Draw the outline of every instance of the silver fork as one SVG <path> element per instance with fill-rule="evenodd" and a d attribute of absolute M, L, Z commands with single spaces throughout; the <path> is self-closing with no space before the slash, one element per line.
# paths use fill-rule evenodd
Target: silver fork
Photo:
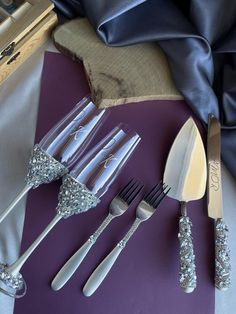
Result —
<path fill-rule="evenodd" d="M 123 214 L 129 207 L 133 201 L 144 187 L 143 183 L 137 180 L 132 179 L 117 195 L 111 202 L 109 206 L 109 212 L 107 216 L 98 228 L 89 238 L 78 250 L 65 264 L 56 275 L 51 284 L 52 289 L 56 291 L 62 288 L 71 277 L 82 262 L 98 238 L 105 229 L 113 219 Z"/>
<path fill-rule="evenodd" d="M 128 241 L 137 229 L 141 223 L 149 219 L 154 213 L 157 207 L 158 207 L 169 191 L 168 186 L 161 182 L 155 186 L 144 198 L 139 204 L 136 211 L 136 218 L 133 224 L 129 230 L 124 237 L 116 246 L 98 266 L 91 275 L 83 288 L 83 292 L 85 296 L 91 296 L 97 289 L 103 281 L 112 267 L 115 262 L 122 251 L 126 245 Z"/>

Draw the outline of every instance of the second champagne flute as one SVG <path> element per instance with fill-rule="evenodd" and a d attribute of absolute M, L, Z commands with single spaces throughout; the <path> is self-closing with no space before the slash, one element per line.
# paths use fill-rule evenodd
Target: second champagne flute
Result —
<path fill-rule="evenodd" d="M 0 213 L 0 222 L 2 222 L 15 206 L 31 188 L 35 189 L 40 185 L 44 183 L 49 183 L 62 177 L 73 166 L 84 151 L 98 128 L 102 124 L 107 113 L 107 110 L 98 110 L 90 97 L 85 97 L 60 121 L 47 133 L 39 143 L 34 146 L 28 167 L 28 173 L 26 177 L 26 183 L 23 189 L 9 205 L 7 208 Z"/>
<path fill-rule="evenodd" d="M 20 272 L 20 270 L 28 258 L 54 226 L 63 218 L 67 218 L 75 214 L 79 214 L 85 212 L 99 203 L 100 199 L 108 189 L 112 182 L 113 182 L 141 139 L 138 134 L 132 130 L 128 129 L 126 125 L 121 124 L 114 129 L 77 163 L 71 171 L 63 179 L 58 198 L 57 212 L 55 216 L 46 228 L 26 251 L 17 261 L 10 265 L 0 264 L 0 279 L 4 286 L 0 290 L 4 293 L 12 297 L 17 298 L 24 296 L 26 292 L 26 284 Z"/>

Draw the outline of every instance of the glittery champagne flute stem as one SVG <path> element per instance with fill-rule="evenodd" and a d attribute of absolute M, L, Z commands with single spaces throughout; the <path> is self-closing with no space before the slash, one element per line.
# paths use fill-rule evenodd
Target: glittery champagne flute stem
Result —
<path fill-rule="evenodd" d="M 44 230 L 30 246 L 18 260 L 7 268 L 7 269 L 13 276 L 17 275 L 24 264 L 29 257 L 42 241 L 51 230 L 62 218 L 62 216 L 58 214 L 57 214 L 48 225 Z"/>
<path fill-rule="evenodd" d="M 57 179 L 58 179 L 69 171 L 60 163 L 40 148 L 39 145 L 35 145 L 32 150 L 30 160 L 29 159 L 28 172 L 26 178 L 26 185 L 22 190 L 10 204 L 6 209 L 4 209 L 0 215 L 0 224 L 14 208 L 19 201 L 24 197 L 31 188 L 36 188 L 40 185 L 44 183 L 49 183 Z"/>
<path fill-rule="evenodd" d="M 15 289 L 17 295 L 18 291 L 24 286 L 26 291 L 26 285 L 20 271 L 22 267 L 26 261 L 46 236 L 52 229 L 62 218 L 66 218 L 77 213 L 83 212 L 97 205 L 99 199 L 92 194 L 86 187 L 85 185 L 81 184 L 72 178 L 72 177 L 68 175 L 64 177 L 62 187 L 61 185 L 59 196 L 59 202 L 57 208 L 57 213 L 56 215 L 44 230 L 30 246 L 20 258 L 15 262 L 11 265 L 0 264 L 0 278 L 6 286 L 12 289 Z M 11 296 L 13 295 L 6 290 L 5 289 L 5 293 Z"/>
<path fill-rule="evenodd" d="M 20 271 L 24 264 L 33 252 L 38 246 L 50 231 L 59 221 L 62 217 L 61 215 L 57 214 L 48 225 L 45 229 L 30 246 L 25 252 L 17 261 L 10 265 L 0 264 L 0 278 L 3 283 L 6 287 L 6 289 L 1 288 L 1 291 L 11 297 L 18 298 L 22 297 L 26 294 L 27 287 L 22 275 L 21 276 Z"/>
<path fill-rule="evenodd" d="M 192 239 L 191 228 L 192 224 L 189 217 L 187 215 L 187 211 L 186 202 L 181 202 L 181 216 L 179 220 L 179 232 L 178 236 L 180 245 L 180 285 L 186 293 L 191 293 L 196 287 L 197 280 L 196 273 L 195 258 Z"/>
<path fill-rule="evenodd" d="M 32 187 L 32 185 L 26 184 L 25 186 L 12 202 L 10 204 L 0 215 L 0 224 L 12 210 L 16 205 L 27 193 Z"/>

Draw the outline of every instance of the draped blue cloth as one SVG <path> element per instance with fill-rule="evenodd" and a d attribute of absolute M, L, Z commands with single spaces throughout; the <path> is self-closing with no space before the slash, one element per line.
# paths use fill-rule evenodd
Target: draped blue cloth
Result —
<path fill-rule="evenodd" d="M 82 0 L 80 2 L 87 16 L 102 40 L 109 46 L 122 46 L 151 41 L 156 41 L 164 51 L 168 59 L 175 84 L 193 110 L 202 121 L 207 124 L 209 113 L 213 113 L 220 119 L 222 126 L 222 158 L 236 180 L 236 68 L 236 1 L 228 0 L 113 0 Z"/>

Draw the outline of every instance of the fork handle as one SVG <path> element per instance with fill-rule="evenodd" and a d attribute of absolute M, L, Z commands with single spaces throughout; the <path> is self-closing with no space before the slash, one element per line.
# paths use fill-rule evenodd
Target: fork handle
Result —
<path fill-rule="evenodd" d="M 131 227 L 123 238 L 118 244 L 118 246 L 119 246 L 123 249 L 131 237 L 137 229 L 142 221 L 138 218 L 137 217 Z"/>
<path fill-rule="evenodd" d="M 53 280 L 51 284 L 51 286 L 54 291 L 58 291 L 60 289 L 65 285 L 75 272 L 82 262 L 96 241 L 97 239 L 112 220 L 115 217 L 109 213 L 98 228 L 97 229 L 89 238 L 77 251 L 64 265 L 57 274 Z"/>
<path fill-rule="evenodd" d="M 192 223 L 190 219 L 187 215 L 186 203 L 182 201 L 181 206 L 181 210 L 182 214 L 179 220 L 179 232 L 178 236 L 180 245 L 180 285 L 187 294 L 193 292 L 196 287 L 197 281 L 196 273 L 195 258 L 194 250 L 191 231 Z"/>
<path fill-rule="evenodd" d="M 120 254 L 123 248 L 118 245 L 106 256 L 106 257 L 99 265 L 92 274 L 89 278 L 84 287 L 83 290 L 84 295 L 88 297 L 92 295 L 97 289 L 103 281 L 109 272 L 115 262 Z"/>
<path fill-rule="evenodd" d="M 93 245 L 92 241 L 87 240 L 80 248 L 64 265 L 57 274 L 53 280 L 51 284 L 51 288 L 55 291 L 57 291 L 61 289 L 67 282 L 72 276 L 79 266 L 86 256 Z"/>
<path fill-rule="evenodd" d="M 91 296 L 97 289 L 103 281 L 111 269 L 120 254 L 124 248 L 126 244 L 130 238 L 134 233 L 142 221 L 138 218 L 136 218 L 133 224 L 129 230 L 124 237 L 110 253 L 106 257 L 98 266 L 91 275 L 85 285 L 83 289 L 83 292 L 85 296 Z"/>

